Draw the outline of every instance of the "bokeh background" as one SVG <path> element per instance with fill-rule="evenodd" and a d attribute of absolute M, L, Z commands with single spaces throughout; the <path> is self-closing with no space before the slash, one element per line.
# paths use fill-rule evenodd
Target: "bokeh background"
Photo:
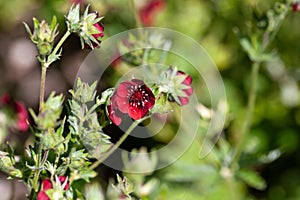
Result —
<path fill-rule="evenodd" d="M 229 178 L 230 174 L 224 172 L 221 164 L 210 160 L 199 160 L 197 156 L 199 144 L 192 146 L 180 161 L 181 165 L 169 168 L 161 172 L 157 177 L 164 177 L 167 193 L 167 199 L 272 199 L 276 200 L 287 199 L 300 199 L 300 147 L 299 143 L 300 135 L 299 83 L 300 79 L 300 48 L 299 44 L 300 34 L 300 12 L 291 12 L 284 21 L 272 46 L 277 54 L 276 59 L 267 62 L 262 65 L 258 78 L 257 99 L 253 120 L 253 125 L 243 151 L 244 155 L 241 164 L 261 175 L 265 182 L 267 187 L 254 187 L 239 180 Z M 248 0 L 244 1 L 232 0 L 221 1 L 217 0 L 165 0 L 163 4 L 158 5 L 149 11 L 149 18 L 145 25 L 169 28 L 181 32 L 194 39 L 205 48 L 216 64 L 221 74 L 225 85 L 229 109 L 227 122 L 222 137 L 222 141 L 219 145 L 220 152 L 227 153 L 234 148 L 235 141 L 239 140 L 239 132 L 246 108 L 249 86 L 251 61 L 242 50 L 236 30 L 249 35 L 255 27 L 265 28 L 257 22 L 263 22 L 267 18 L 266 14 L 276 1 L 270 0 Z M 27 22 L 32 28 L 32 18 L 44 19 L 49 22 L 54 14 L 58 17 L 59 23 L 60 37 L 66 28 L 64 21 L 64 16 L 73 2 L 64 0 L 12 0 L 8 1 L 0 0 L 0 95 L 7 94 L 36 110 L 38 106 L 40 68 L 36 59 L 37 51 L 27 35 L 22 22 Z M 52 91 L 68 95 L 67 90 L 72 88 L 78 68 L 90 50 L 81 48 L 79 38 L 72 34 L 63 47 L 63 59 L 53 64 L 48 71 L 46 85 L 46 96 Z M 120 32 L 136 27 L 135 14 L 129 2 L 125 0 L 93 0 L 80 3 L 86 4 L 90 2 L 91 9 L 106 17 L 102 21 L 105 27 L 105 35 L 104 39 Z M 30 132 L 11 131 L 3 140 L 19 144 L 16 151 L 22 151 L 24 145 L 31 137 Z M 5 180 L 6 175 L 1 173 L 0 188 L 1 193 L 9 195 L 12 182 Z M 19 182 L 15 199 L 22 199 L 26 190 Z M 153 140 L 157 143 L 167 141 L 167 137 Z M 142 2 L 138 0 L 137 5 Z M 109 85 L 113 83 L 103 83 Z"/>

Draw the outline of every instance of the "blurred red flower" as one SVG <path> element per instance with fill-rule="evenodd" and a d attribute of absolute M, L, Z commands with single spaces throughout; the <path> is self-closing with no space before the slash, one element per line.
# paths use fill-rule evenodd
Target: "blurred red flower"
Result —
<path fill-rule="evenodd" d="M 292 10 L 295 12 L 300 12 L 300 7 L 299 2 L 293 2 L 292 5 Z"/>
<path fill-rule="evenodd" d="M 130 81 L 125 81 L 121 82 L 119 86 L 114 93 L 111 98 L 111 105 L 108 106 L 108 111 L 110 120 L 116 125 L 120 125 L 122 121 L 122 116 L 127 113 L 132 119 L 137 120 L 143 118 L 154 105 L 155 103 L 155 99 L 154 95 L 150 89 L 146 85 L 142 80 L 133 79 Z"/>
<path fill-rule="evenodd" d="M 14 123 L 13 127 L 14 125 L 20 131 L 27 131 L 29 128 L 28 122 L 29 116 L 27 109 L 23 102 L 19 101 L 14 101 L 9 94 L 4 94 L 1 98 L 1 104 L 5 105 L 3 106 L 7 106 L 12 110 L 13 116 L 12 116 Z"/>
<path fill-rule="evenodd" d="M 153 25 L 154 21 L 154 17 L 156 16 L 157 12 L 157 11 L 162 10 L 165 6 L 165 0 L 150 0 L 144 5 L 140 8 L 138 12 L 139 12 L 140 19 L 143 25 L 145 26 L 149 26 Z"/>

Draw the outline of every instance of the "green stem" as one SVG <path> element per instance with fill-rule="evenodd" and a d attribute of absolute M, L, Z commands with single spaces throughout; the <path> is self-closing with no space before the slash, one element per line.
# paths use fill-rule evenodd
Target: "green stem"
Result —
<path fill-rule="evenodd" d="M 44 102 L 45 88 L 46 74 L 47 68 L 47 64 L 43 62 L 42 64 L 41 62 L 41 76 L 40 89 L 39 104 L 39 111 L 41 111 L 42 107 L 42 103 Z"/>
<path fill-rule="evenodd" d="M 98 160 L 89 167 L 89 170 L 93 170 L 94 169 L 110 156 L 125 140 L 130 134 L 139 123 L 145 119 L 144 117 L 143 119 L 135 121 L 134 121 L 128 129 L 118 141 L 117 143 L 113 145 L 111 149 L 108 151 Z"/>
<path fill-rule="evenodd" d="M 67 30 L 66 32 L 57 44 L 53 51 L 52 52 L 48 57 L 52 57 L 55 56 L 60 49 L 63 44 L 67 38 L 68 38 L 71 33 L 71 32 Z"/>
<path fill-rule="evenodd" d="M 238 161 L 242 152 L 242 150 L 247 138 L 247 135 L 249 131 L 252 121 L 252 117 L 255 106 L 256 94 L 257 81 L 260 64 L 261 63 L 255 62 L 254 62 L 251 67 L 251 74 L 250 89 L 248 99 L 248 104 L 246 113 L 246 117 L 240 133 L 240 138 L 236 148 L 236 153 L 234 156 L 234 161 Z"/>
<path fill-rule="evenodd" d="M 45 89 L 46 75 L 47 69 L 51 64 L 54 60 L 49 60 L 49 58 L 54 57 L 58 52 L 65 41 L 71 33 L 72 32 L 67 31 L 60 40 L 57 44 L 54 49 L 51 53 L 47 58 L 43 58 L 41 64 L 41 78 L 40 87 L 39 106 L 39 111 L 41 111 L 45 96 Z M 41 168 L 47 160 L 49 151 L 45 150 L 43 158 L 42 156 L 43 145 L 43 137 L 41 137 L 40 143 L 38 149 L 38 156 L 36 166 L 36 170 L 34 174 L 33 183 L 33 188 L 36 193 L 38 190 L 38 185 L 39 177 L 41 170 Z"/>
<path fill-rule="evenodd" d="M 131 6 L 133 10 L 135 17 L 136 24 L 137 28 L 139 28 L 143 27 L 142 23 L 136 9 L 136 5 L 135 1 L 137 0 L 132 0 L 130 1 L 131 5 Z"/>

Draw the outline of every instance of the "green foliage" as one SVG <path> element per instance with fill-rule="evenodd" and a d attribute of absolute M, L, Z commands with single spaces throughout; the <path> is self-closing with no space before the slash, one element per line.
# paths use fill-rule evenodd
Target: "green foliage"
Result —
<path fill-rule="evenodd" d="M 77 137 L 85 146 L 89 151 L 92 156 L 98 158 L 104 153 L 111 147 L 110 137 L 103 132 L 97 116 L 96 109 L 101 105 L 107 102 L 98 100 L 97 101 L 96 92 L 96 82 L 90 86 L 86 83 L 82 83 L 80 79 L 78 79 L 76 88 L 73 90 L 69 90 L 72 95 L 72 99 L 69 101 L 71 110 L 71 115 L 68 120 L 70 124 L 70 128 L 71 134 Z"/>
<path fill-rule="evenodd" d="M 57 122 L 60 117 L 62 111 L 63 97 L 62 95 L 54 96 L 54 92 L 52 93 L 51 93 L 46 102 L 43 102 L 41 106 L 41 109 L 38 115 L 37 115 L 32 111 L 34 110 L 30 110 L 30 112 L 37 126 L 40 130 L 46 130 L 50 128 L 56 127 L 58 124 Z"/>
<path fill-rule="evenodd" d="M 241 179 L 247 184 L 251 187 L 252 187 L 258 190 L 264 190 L 266 187 L 267 186 L 265 181 L 259 174 L 252 170 L 242 169 L 237 172 L 237 176 Z"/>
<path fill-rule="evenodd" d="M 260 199 L 255 193 L 251 194 L 250 187 L 260 191 L 261 199 L 299 199 L 300 194 L 298 176 L 297 156 L 299 149 L 297 129 L 300 123 L 298 88 L 299 73 L 297 67 L 299 63 L 299 53 L 296 42 L 299 38 L 298 19 L 297 13 L 290 15 L 292 1 L 282 3 L 271 1 L 201 1 L 195 0 L 187 1 L 167 1 L 167 9 L 158 15 L 158 25 L 178 30 L 192 37 L 203 45 L 208 51 L 221 71 L 227 90 L 229 110 L 225 128 L 221 131 L 211 133 L 205 143 L 203 137 L 210 124 L 211 117 L 220 115 L 210 108 L 206 100 L 210 98 L 198 73 L 190 70 L 193 77 L 197 77 L 194 86 L 199 101 L 207 107 L 206 117 L 199 111 L 201 107 L 196 107 L 200 119 L 197 141 L 171 166 L 153 173 L 159 159 L 144 148 L 133 150 L 131 156 L 123 155 L 124 169 L 123 178 L 118 175 L 116 184 L 108 185 L 107 195 L 109 199 L 231 199 Z M 42 103 L 40 112 L 36 114 L 30 110 L 35 123 L 32 128 L 33 133 L 37 138 L 34 144 L 30 144 L 26 149 L 27 157 L 17 156 L 9 146 L 6 152 L 0 151 L 0 169 L 13 177 L 22 178 L 35 192 L 33 199 L 41 186 L 40 180 L 46 177 L 58 175 L 67 175 L 73 187 L 65 193 L 61 188 L 47 190 L 47 194 L 52 197 L 87 199 L 104 199 L 106 191 L 97 184 L 87 186 L 84 194 L 81 193 L 81 179 L 88 181 L 96 176 L 96 171 L 89 169 L 94 158 L 103 158 L 113 145 L 103 130 L 108 123 L 106 105 L 113 93 L 113 89 L 106 90 L 99 99 L 96 93 L 96 83 L 89 85 L 78 80 L 75 89 L 70 91 L 72 96 L 69 101 L 70 109 L 68 116 L 61 117 L 63 102 L 62 95 L 56 96 L 52 93 L 46 101 Z M 150 35 L 144 33 L 138 36 L 130 35 L 129 40 L 119 44 L 119 49 L 126 64 L 122 63 L 109 73 L 107 84 L 113 86 L 115 80 L 134 66 L 155 62 L 164 63 L 166 55 L 162 52 L 149 50 L 144 46 L 164 49 L 170 43 L 159 35 Z M 53 53 L 54 39 L 57 34 L 57 22 L 55 16 L 49 26 L 45 21 L 33 20 L 34 26 L 33 32 L 26 23 L 26 30 L 39 51 L 39 61 L 47 67 L 61 56 L 60 44 Z M 108 35 L 131 28 L 133 24 L 133 17 L 126 2 L 117 0 L 102 2 L 93 2 L 92 8 L 107 12 L 106 22 Z M 82 16 L 78 5 L 72 7 L 66 17 L 69 32 L 82 33 L 81 44 L 100 43 L 92 35 L 100 32 L 93 25 L 103 19 L 88 12 L 88 7 Z M 246 114 L 245 101 L 251 84 L 249 76 L 249 62 L 261 64 L 261 70 L 257 82 L 257 99 L 256 106 L 253 110 L 252 127 L 244 138 L 241 133 Z M 171 141 L 175 134 L 175 130 L 178 125 L 174 116 L 170 113 L 161 135 L 151 138 L 151 145 L 161 147 L 162 143 Z M 160 96 L 156 101 L 152 113 L 166 113 L 172 110 L 168 96 Z M 8 9 L 8 3 L 0 3 L 1 15 L 8 15 L 6 9 L 15 11 L 14 17 L 6 18 L 10 22 L 20 14 L 19 9 L 26 3 L 13 1 L 13 9 Z M 182 83 L 184 76 L 172 80 L 174 85 L 180 85 L 170 92 L 178 104 L 178 96 L 184 96 L 183 90 L 187 88 Z M 183 65 L 175 57 L 169 56 L 165 63 L 189 68 L 185 61 L 181 61 Z M 199 158 L 199 149 L 210 149 L 208 156 Z M 161 74 L 167 85 L 174 74 Z M 47 1 L 47 6 L 60 7 L 56 2 Z M 237 147 L 241 140 L 245 140 L 238 155 Z M 184 128 L 195 122 L 184 120 Z M 130 48 L 142 48 L 130 53 Z M 222 131 L 222 138 L 217 141 L 215 137 L 220 135 Z M 7 136 L 6 132 L 0 132 L 1 137 Z M 155 95 L 163 91 L 154 90 Z M 285 162 L 291 156 L 292 162 Z M 238 32 L 239 39 L 232 31 Z M 209 148 L 215 144 L 214 149 Z"/>

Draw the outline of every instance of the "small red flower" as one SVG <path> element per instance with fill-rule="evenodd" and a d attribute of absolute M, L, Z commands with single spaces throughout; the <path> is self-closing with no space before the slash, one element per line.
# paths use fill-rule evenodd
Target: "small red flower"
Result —
<path fill-rule="evenodd" d="M 292 10 L 295 12 L 300 12 L 300 7 L 299 2 L 293 2 L 292 5 Z"/>
<path fill-rule="evenodd" d="M 28 112 L 23 102 L 18 101 L 14 101 L 9 94 L 4 94 L 0 99 L 1 99 L 0 101 L 3 105 L 8 106 L 11 110 L 12 108 L 13 116 L 13 123 L 14 123 L 13 127 L 18 127 L 16 128 L 20 131 L 27 131 L 29 127 L 28 123 L 27 122 L 29 118 Z"/>
<path fill-rule="evenodd" d="M 17 124 L 17 128 L 21 131 L 27 131 L 29 127 L 27 122 L 29 117 L 28 114 L 27 110 L 25 106 L 22 102 L 17 102 L 19 101 L 15 102 L 15 108 L 17 112 L 16 119 L 17 119 L 16 124 Z"/>
<path fill-rule="evenodd" d="M 133 79 L 130 81 L 125 81 L 121 82 L 119 86 L 114 93 L 111 98 L 111 105 L 108 106 L 108 112 L 110 120 L 116 125 L 120 125 L 122 121 L 122 116 L 127 113 L 132 119 L 137 120 L 143 118 L 154 105 L 155 103 L 155 98 L 152 92 L 145 84 L 142 80 Z"/>
<path fill-rule="evenodd" d="M 101 43 L 101 38 L 104 37 L 104 27 L 102 23 L 98 22 L 99 23 L 96 23 L 92 26 L 96 27 L 96 29 L 100 32 L 96 34 L 92 34 L 93 37 L 100 43 Z M 98 48 L 99 46 L 98 44 L 92 41 L 92 44 L 93 48 Z M 90 46 L 86 44 L 85 47 L 87 49 L 91 49 L 91 47 Z M 99 13 L 95 12 L 96 16 L 95 19 L 98 18 L 98 14 Z"/>
<path fill-rule="evenodd" d="M 144 26 L 149 26 L 153 25 L 155 15 L 156 16 L 156 11 L 160 10 L 165 7 L 165 1 L 163 0 L 151 0 L 145 4 L 140 10 L 139 8 L 139 14 L 141 21 Z"/>
<path fill-rule="evenodd" d="M 5 95 L 1 96 L 1 103 L 5 105 L 9 104 L 9 103 L 11 100 L 11 98 L 9 94 L 3 94 Z"/>
<path fill-rule="evenodd" d="M 175 102 L 181 106 L 188 104 L 191 96 L 193 92 L 192 83 L 192 77 L 182 71 L 178 71 L 176 67 L 170 67 L 166 72 L 166 73 L 163 77 L 167 78 L 163 81 L 164 83 L 162 86 L 162 91 L 168 95 L 168 100 L 171 102 Z"/>
<path fill-rule="evenodd" d="M 51 199 L 47 196 L 46 191 L 47 190 L 52 189 L 53 187 L 51 180 L 49 178 L 45 178 L 47 179 L 43 180 L 42 185 L 42 190 L 38 193 L 37 200 L 49 200 Z M 62 185 L 65 182 L 67 177 L 63 176 L 58 176 L 58 179 Z M 68 182 L 67 182 L 64 188 L 64 190 L 68 190 L 69 186 Z"/>
<path fill-rule="evenodd" d="M 192 77 L 189 75 L 188 75 L 181 71 L 178 71 L 177 74 L 177 76 L 186 76 L 186 77 L 182 83 L 182 84 L 186 86 L 188 88 L 186 88 L 182 90 L 185 94 L 187 96 L 180 96 L 178 97 L 181 104 L 181 105 L 185 105 L 189 103 L 189 99 L 193 92 L 193 90 L 191 86 L 192 81 Z"/>

